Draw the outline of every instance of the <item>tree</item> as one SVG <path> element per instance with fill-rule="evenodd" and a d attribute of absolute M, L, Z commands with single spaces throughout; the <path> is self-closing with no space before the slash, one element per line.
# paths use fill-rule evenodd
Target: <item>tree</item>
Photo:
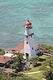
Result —
<path fill-rule="evenodd" d="M 41 48 L 45 50 L 43 51 L 46 53 L 51 53 L 53 50 L 53 46 L 48 45 L 44 44 L 40 44 L 38 45 L 40 49 Z"/>
<path fill-rule="evenodd" d="M 8 74 L 6 73 L 2 73 L 4 74 L 0 74 L 0 80 L 37 80 L 30 77 L 24 75 L 20 76 L 12 76 L 14 77 L 10 76 L 9 72 Z"/>
<path fill-rule="evenodd" d="M 44 77 L 48 80 L 53 80 L 53 74 L 52 70 L 48 70 L 44 72 Z"/>
<path fill-rule="evenodd" d="M 16 69 L 16 71 L 22 71 L 23 69 L 23 54 L 21 53 L 16 53 L 16 57 L 13 58 L 14 62 L 13 65 Z"/>
<path fill-rule="evenodd" d="M 43 64 L 41 68 L 40 69 L 44 71 L 43 75 L 46 79 L 47 80 L 53 80 L 53 54 L 52 56 L 48 56 L 46 60 Z"/>
<path fill-rule="evenodd" d="M 32 63 L 34 66 L 38 64 L 39 58 L 38 56 L 33 56 L 31 60 L 32 60 Z"/>

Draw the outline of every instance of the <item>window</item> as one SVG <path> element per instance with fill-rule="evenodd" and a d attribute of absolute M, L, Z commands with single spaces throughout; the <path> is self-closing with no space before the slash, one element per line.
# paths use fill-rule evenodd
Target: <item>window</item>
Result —
<path fill-rule="evenodd" d="M 33 46 L 32 49 L 33 51 Z"/>
<path fill-rule="evenodd" d="M 28 44 L 28 42 L 25 43 Z"/>
<path fill-rule="evenodd" d="M 28 55 L 30 54 L 26 53 L 26 57 L 30 56 Z"/>
<path fill-rule="evenodd" d="M 28 36 L 25 37 L 28 38 Z"/>
<path fill-rule="evenodd" d="M 37 51 L 39 50 L 38 48 Z"/>

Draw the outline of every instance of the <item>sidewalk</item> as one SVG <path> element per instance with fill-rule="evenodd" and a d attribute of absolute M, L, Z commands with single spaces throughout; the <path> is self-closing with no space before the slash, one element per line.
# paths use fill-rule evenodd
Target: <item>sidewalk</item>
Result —
<path fill-rule="evenodd" d="M 24 74 L 33 74 L 43 72 L 41 71 L 35 71 L 37 72 L 33 72 L 23 73 Z"/>

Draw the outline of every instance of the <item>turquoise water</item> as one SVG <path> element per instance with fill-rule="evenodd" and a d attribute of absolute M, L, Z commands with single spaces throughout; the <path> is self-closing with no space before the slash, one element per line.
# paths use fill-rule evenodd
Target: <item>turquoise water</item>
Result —
<path fill-rule="evenodd" d="M 25 30 L 24 26 L 24 22 L 28 19 L 32 22 L 33 30 L 35 34 L 34 36 L 35 42 L 39 44 L 39 43 L 43 43 L 52 44 L 53 46 L 53 0 L 0 0 L 0 48 L 7 48 L 12 47 L 12 48 L 16 46 L 20 41 L 23 41 L 24 30 Z"/>

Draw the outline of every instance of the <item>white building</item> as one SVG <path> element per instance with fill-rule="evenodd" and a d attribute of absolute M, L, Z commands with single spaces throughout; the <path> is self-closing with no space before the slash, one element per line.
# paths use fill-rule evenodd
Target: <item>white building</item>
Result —
<path fill-rule="evenodd" d="M 15 50 L 13 49 L 8 48 L 10 49 L 5 49 L 5 54 L 2 56 L 7 57 L 15 57 L 16 55 L 15 54 Z"/>
<path fill-rule="evenodd" d="M 25 27 L 24 40 L 24 58 L 31 58 L 31 56 L 36 56 L 36 53 L 34 40 L 34 34 L 32 30 L 32 23 L 28 20 L 27 22 L 26 20 Z"/>

